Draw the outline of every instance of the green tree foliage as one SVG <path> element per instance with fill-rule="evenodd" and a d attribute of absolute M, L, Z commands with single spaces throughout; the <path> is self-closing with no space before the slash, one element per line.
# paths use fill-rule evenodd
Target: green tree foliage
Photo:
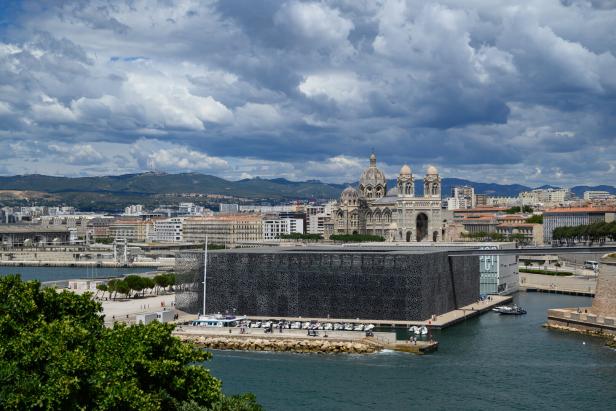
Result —
<path fill-rule="evenodd" d="M 172 336 L 173 326 L 156 322 L 145 325 L 132 325 L 117 324 L 112 328 L 105 328 L 100 304 L 92 300 L 89 294 L 80 295 L 66 291 L 59 293 L 52 289 L 42 289 L 37 281 L 22 282 L 19 276 L 7 276 L 0 279 L 0 353 L 0 410 L 41 409 L 64 410 L 166 410 L 215 409 L 260 410 L 253 395 L 226 398 L 221 391 L 221 382 L 213 377 L 199 363 L 210 359 L 210 354 Z"/>
<path fill-rule="evenodd" d="M 572 244 L 580 241 L 593 243 L 596 242 L 602 243 L 607 240 L 616 241 L 616 222 L 598 222 L 589 225 L 569 226 L 554 228 L 552 235 L 553 239 L 561 243 L 565 243 Z"/>
<path fill-rule="evenodd" d="M 526 219 L 526 223 L 535 224 L 543 224 L 543 215 L 532 215 L 532 216 Z"/>
<path fill-rule="evenodd" d="M 102 244 L 113 244 L 114 240 L 115 239 L 109 238 L 96 238 L 95 241 L 95 243 Z"/>
<path fill-rule="evenodd" d="M 330 239 L 334 241 L 349 242 L 381 242 L 385 241 L 384 237 L 376 235 L 356 234 L 349 235 L 330 235 Z"/>
<path fill-rule="evenodd" d="M 163 274 L 156 275 L 153 280 L 156 286 L 161 287 L 164 289 L 175 284 L 176 280 L 176 278 L 174 274 L 168 273 L 161 273 Z"/>
<path fill-rule="evenodd" d="M 517 206 L 514 206 L 506 210 L 505 213 L 510 214 L 516 214 L 521 212 L 524 213 L 532 213 L 533 211 L 532 207 L 531 207 L 527 205 L 521 207 Z"/>
<path fill-rule="evenodd" d="M 280 239 L 299 240 L 317 241 L 322 240 L 322 236 L 319 234 L 308 234 L 296 233 L 292 233 L 290 234 L 284 234 L 280 235 Z"/>

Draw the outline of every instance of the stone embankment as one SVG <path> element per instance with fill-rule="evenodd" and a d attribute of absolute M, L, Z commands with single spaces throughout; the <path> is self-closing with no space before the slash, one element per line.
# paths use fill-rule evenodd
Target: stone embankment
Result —
<path fill-rule="evenodd" d="M 384 347 L 375 342 L 364 340 L 355 342 L 335 340 L 330 341 L 322 339 L 283 339 L 279 338 L 273 339 L 253 337 L 222 337 L 214 336 L 210 337 L 178 335 L 183 340 L 188 340 L 206 348 L 232 350 L 271 351 L 281 351 L 305 353 L 354 353 L 361 354 L 372 353 L 380 350 Z"/>

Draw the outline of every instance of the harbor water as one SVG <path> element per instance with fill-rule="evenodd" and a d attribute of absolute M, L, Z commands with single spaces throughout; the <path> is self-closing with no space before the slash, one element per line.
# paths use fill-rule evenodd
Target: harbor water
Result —
<path fill-rule="evenodd" d="M 20 274 L 23 280 L 31 280 L 35 279 L 42 282 L 47 281 L 57 281 L 84 278 L 98 278 L 118 276 L 129 274 L 135 274 L 154 271 L 154 269 L 150 268 L 100 267 L 89 268 L 87 267 L 39 267 L 21 266 L 17 267 L 13 266 L 0 266 L 0 276 L 11 274 Z"/>
<path fill-rule="evenodd" d="M 336 355 L 257 352 L 215 351 L 213 359 L 204 365 L 222 380 L 225 393 L 232 394 L 249 391 L 269 410 L 407 410 L 416 409 L 439 410 L 531 410 L 540 409 L 571 410 L 613 410 L 616 403 L 616 351 L 605 346 L 602 339 L 544 329 L 547 308 L 589 306 L 591 298 L 550 294 L 518 293 L 514 301 L 529 311 L 525 316 L 504 316 L 491 312 L 441 331 L 436 335 L 440 343 L 438 352 L 430 355 L 416 356 L 403 353 L 389 352 L 367 355 Z"/>

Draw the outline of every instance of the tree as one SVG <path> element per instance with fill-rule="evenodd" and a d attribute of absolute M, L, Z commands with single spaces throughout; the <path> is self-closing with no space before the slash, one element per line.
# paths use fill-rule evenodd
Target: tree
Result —
<path fill-rule="evenodd" d="M 532 216 L 526 219 L 526 223 L 535 224 L 543 224 L 543 215 L 532 215 Z"/>
<path fill-rule="evenodd" d="M 101 283 L 96 285 L 97 293 L 98 295 L 98 291 L 102 291 L 102 298 L 104 298 L 105 292 L 107 292 L 109 289 L 108 285 L 103 283 Z"/>
<path fill-rule="evenodd" d="M 143 281 L 142 285 L 144 286 L 144 290 L 147 289 L 153 290 L 156 285 L 153 279 L 148 277 L 143 277 Z M 151 294 L 151 291 L 150 292 Z"/>
<path fill-rule="evenodd" d="M 123 281 L 124 281 L 131 291 L 136 291 L 137 293 L 141 291 L 145 288 L 146 288 L 144 282 L 144 278 L 137 275 L 129 275 L 125 277 Z"/>
<path fill-rule="evenodd" d="M 261 410 L 252 395 L 227 398 L 222 394 L 220 381 L 213 377 L 200 363 L 209 359 L 212 355 L 172 336 L 173 325 L 154 322 L 147 325 L 131 325 L 117 324 L 112 328 L 104 327 L 101 305 L 93 300 L 90 293 L 80 295 L 66 291 L 59 293 L 52 289 L 42 289 L 37 281 L 22 282 L 18 275 L 0 278 L 0 342 L 0 410 L 41 409 L 152 410 L 205 409 Z"/>

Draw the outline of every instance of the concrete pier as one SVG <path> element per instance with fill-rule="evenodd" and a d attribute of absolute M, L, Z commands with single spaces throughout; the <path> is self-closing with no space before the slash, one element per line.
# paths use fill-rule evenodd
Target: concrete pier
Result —
<path fill-rule="evenodd" d="M 244 334 L 240 334 L 240 328 L 213 328 L 186 326 L 178 326 L 173 334 L 184 340 L 193 342 L 207 348 L 239 350 L 274 351 L 333 353 L 370 353 L 386 349 L 417 354 L 424 354 L 434 351 L 438 348 L 438 342 L 421 340 L 414 343 L 396 340 L 396 335 L 392 332 L 375 332 L 373 337 L 366 337 L 363 332 L 345 331 L 329 331 L 319 330 L 317 337 L 307 336 L 306 330 L 284 329 L 282 333 L 275 329 L 272 333 L 264 333 L 263 329 L 252 329 L 248 328 Z"/>
<path fill-rule="evenodd" d="M 548 320 L 546 326 L 551 328 L 603 336 L 608 335 L 616 335 L 616 255 L 605 255 L 600 261 L 597 284 L 596 294 L 591 307 L 579 307 L 548 310 Z"/>
<path fill-rule="evenodd" d="M 407 328 L 414 326 L 426 326 L 435 329 L 442 329 L 489 311 L 496 306 L 508 304 L 512 301 L 512 296 L 490 296 L 490 300 L 479 301 L 431 318 L 427 320 L 421 321 L 383 320 L 379 320 L 343 318 L 294 317 L 249 316 L 248 319 L 256 321 L 281 320 L 292 322 L 298 321 L 303 322 L 310 321 L 314 321 L 322 323 L 342 323 L 365 324 L 373 324 L 377 327 L 384 327 Z"/>

